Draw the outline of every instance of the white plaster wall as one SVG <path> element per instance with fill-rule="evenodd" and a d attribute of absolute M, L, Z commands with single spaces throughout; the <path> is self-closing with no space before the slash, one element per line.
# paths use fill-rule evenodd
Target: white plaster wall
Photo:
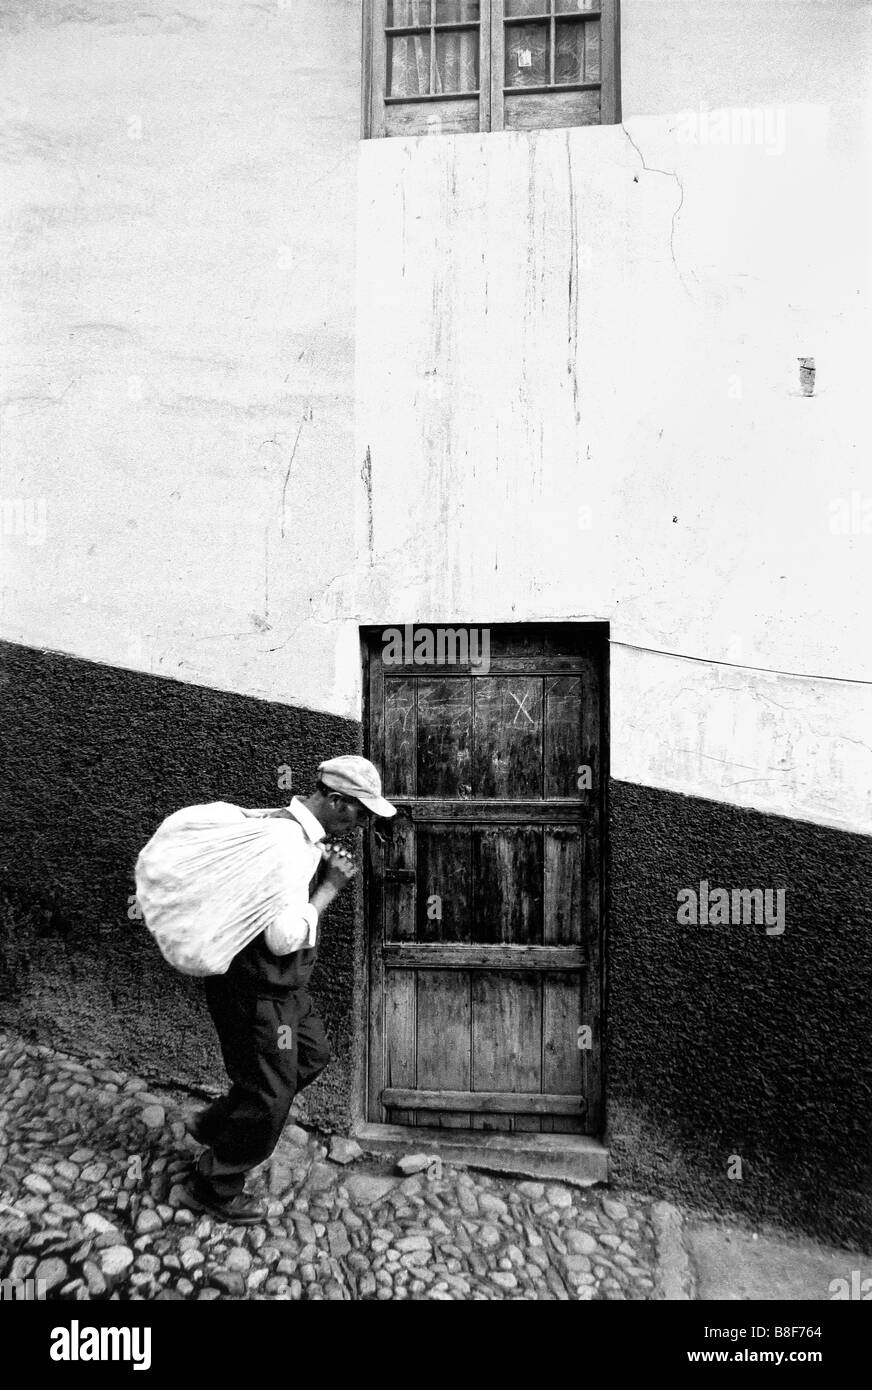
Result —
<path fill-rule="evenodd" d="M 356 480 L 353 441 L 353 330 L 355 185 L 360 103 L 360 15 L 357 0 L 271 0 L 258 4 L 229 0 L 80 0 L 4 0 L 0 8 L 2 163 L 0 499 L 1 633 L 5 638 L 230 690 L 323 706 L 334 683 L 335 640 L 310 620 L 311 606 L 333 574 L 353 562 L 351 509 L 342 503 Z"/>
<path fill-rule="evenodd" d="M 622 0 L 623 128 L 363 143 L 359 148 L 359 6 L 352 0 L 268 0 L 264 3 L 2 0 L 3 235 L 0 451 L 0 634 L 16 641 L 354 717 L 360 713 L 358 622 L 599 618 L 612 623 L 612 769 L 616 776 L 855 828 L 871 827 L 868 685 L 753 673 L 740 664 L 870 681 L 867 605 L 872 535 L 830 532 L 831 503 L 872 498 L 866 421 L 870 126 L 868 7 L 849 0 Z M 769 119 L 770 145 L 689 143 L 688 130 L 726 102 Z M 797 355 L 817 357 L 816 398 L 797 395 Z M 722 667 L 652 656 L 645 646 L 736 664 Z"/>
<path fill-rule="evenodd" d="M 872 830 L 868 595 L 872 538 L 868 416 L 869 182 L 868 11 L 849 4 L 644 4 L 623 7 L 624 127 L 368 143 L 361 152 L 357 359 L 358 453 L 371 456 L 373 505 L 358 508 L 359 545 L 372 544 L 372 565 L 336 585 L 324 615 L 355 611 L 366 621 L 608 619 L 612 637 L 612 772 L 622 778 L 855 829 Z M 713 144 L 712 110 L 727 100 L 761 119 L 759 143 L 747 142 L 738 112 L 733 143 Z M 855 497 L 861 519 L 844 535 L 831 531 L 834 501 Z M 815 397 L 799 394 L 797 356 L 814 355 L 819 370 Z M 702 658 L 692 663 L 639 650 L 651 648 Z"/>

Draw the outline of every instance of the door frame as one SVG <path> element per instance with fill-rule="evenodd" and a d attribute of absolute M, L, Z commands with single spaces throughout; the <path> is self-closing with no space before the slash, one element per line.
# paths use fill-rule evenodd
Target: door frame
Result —
<path fill-rule="evenodd" d="M 588 1110 L 592 1121 L 592 1136 L 552 1133 L 539 1139 L 589 1142 L 589 1137 L 602 1136 L 606 1128 L 606 1091 L 608 1064 L 607 1037 L 608 972 L 607 968 L 608 930 L 611 899 L 610 806 L 610 622 L 561 619 L 523 621 L 517 619 L 483 622 L 457 618 L 433 620 L 417 618 L 359 625 L 362 681 L 362 743 L 364 756 L 371 757 L 370 724 L 370 640 L 390 629 L 402 629 L 410 620 L 414 627 L 474 627 L 480 629 L 510 627 L 520 630 L 566 626 L 584 631 L 590 638 L 590 653 L 598 662 L 600 735 L 599 843 L 600 869 L 598 902 L 599 914 L 599 1092 L 589 1098 Z M 355 1109 L 359 1124 L 369 1135 L 396 1135 L 401 1127 L 370 1119 L 370 1051 L 377 1004 L 373 989 L 373 936 L 371 928 L 374 880 L 369 841 L 365 839 L 362 882 L 362 983 L 361 1008 L 356 1012 L 363 1025 L 363 1038 L 358 1052 L 359 1066 L 354 1069 L 360 1081 Z M 513 1140 L 525 1144 L 537 1136 L 525 1131 L 495 1132 L 475 1132 L 481 1140 L 498 1136 L 502 1143 Z M 435 1145 L 465 1132 L 459 1130 L 434 1128 L 427 1131 Z M 406 1126 L 409 1140 L 423 1131 Z"/>

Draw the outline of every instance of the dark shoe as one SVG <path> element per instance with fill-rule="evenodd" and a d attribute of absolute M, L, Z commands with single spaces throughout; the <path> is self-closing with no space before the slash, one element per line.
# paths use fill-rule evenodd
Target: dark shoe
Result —
<path fill-rule="evenodd" d="M 179 1204 L 197 1213 L 207 1213 L 219 1220 L 237 1224 L 250 1225 L 266 1223 L 268 1219 L 265 1202 L 243 1192 L 228 1199 L 223 1199 L 203 1188 L 195 1179 L 183 1188 L 179 1195 Z"/>
<path fill-rule="evenodd" d="M 206 1146 L 209 1144 L 210 1140 L 208 1126 L 204 1125 L 204 1120 L 208 1113 L 205 1109 L 194 1116 L 186 1122 L 186 1127 L 188 1132 L 197 1143 Z"/>

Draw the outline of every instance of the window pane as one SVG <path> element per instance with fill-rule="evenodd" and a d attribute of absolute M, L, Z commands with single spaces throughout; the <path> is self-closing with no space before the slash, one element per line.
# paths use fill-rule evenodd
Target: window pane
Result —
<path fill-rule="evenodd" d="M 593 10 L 599 10 L 601 7 L 600 0 L 556 0 L 555 9 L 557 14 L 575 13 Z"/>
<path fill-rule="evenodd" d="M 584 81 L 584 35 L 585 25 L 574 22 L 559 22 L 556 27 L 555 79 L 557 83 L 570 83 Z"/>
<path fill-rule="evenodd" d="M 506 0 L 505 12 L 508 17 L 521 17 L 531 15 L 539 16 L 548 15 L 550 11 L 549 0 Z"/>
<path fill-rule="evenodd" d="M 549 78 L 548 51 L 548 27 L 544 24 L 537 25 L 507 26 L 505 42 L 505 86 L 510 87 L 519 87 L 547 85 Z"/>
<path fill-rule="evenodd" d="M 478 60 L 479 38 L 477 31 L 454 31 L 436 35 L 436 92 L 474 92 L 478 90 Z"/>
<path fill-rule="evenodd" d="M 479 0 L 435 0 L 435 13 L 434 18 L 436 24 L 458 22 L 479 22 Z"/>
<path fill-rule="evenodd" d="M 388 75 L 386 96 L 406 96 L 425 95 L 429 93 L 430 53 L 430 38 L 428 34 L 417 36 L 404 36 L 388 38 Z"/>
<path fill-rule="evenodd" d="M 430 0 L 389 0 L 388 6 L 387 27 L 414 26 L 430 26 Z"/>

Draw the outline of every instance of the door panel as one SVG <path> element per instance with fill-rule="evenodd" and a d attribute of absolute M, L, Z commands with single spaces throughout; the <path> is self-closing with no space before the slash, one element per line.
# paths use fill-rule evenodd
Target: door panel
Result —
<path fill-rule="evenodd" d="M 583 882 L 586 840 L 582 831 L 566 827 L 551 827 L 545 829 L 544 840 L 543 911 L 544 919 L 543 942 L 555 944 L 567 944 L 581 941 L 583 930 Z"/>
<path fill-rule="evenodd" d="M 416 900 L 416 852 L 415 829 L 412 823 L 404 818 L 397 818 L 386 848 L 380 899 L 382 914 L 384 941 L 415 940 Z"/>
<path fill-rule="evenodd" d="M 385 796 L 412 797 L 415 791 L 416 743 L 415 704 L 417 684 L 413 681 L 387 679 L 384 684 L 384 754 L 382 776 Z"/>
<path fill-rule="evenodd" d="M 387 1043 L 386 1062 L 386 1084 L 392 1087 L 414 1087 L 416 1083 L 416 1041 L 418 1030 L 416 1011 L 416 972 L 412 970 L 391 970 L 386 977 L 385 1008 L 385 1034 Z M 388 1112 L 388 1123 L 415 1124 L 414 1112 Z"/>
<path fill-rule="evenodd" d="M 420 941 L 471 941 L 473 937 L 472 858 L 472 830 L 469 826 L 429 825 L 416 828 L 417 881 L 418 889 L 417 937 Z"/>
<path fill-rule="evenodd" d="M 542 831 L 540 827 L 520 826 L 502 826 L 475 830 L 473 848 L 474 877 L 473 902 L 474 940 L 485 941 L 541 943 L 543 939 L 542 924 Z"/>
<path fill-rule="evenodd" d="M 430 681 L 421 679 L 418 683 L 417 756 L 417 795 L 424 797 L 462 797 L 470 781 L 470 749 L 472 717 L 472 682 L 468 679 Z"/>
<path fill-rule="evenodd" d="M 555 677 L 545 681 L 545 709 L 544 794 L 546 798 L 574 797 L 578 789 L 579 767 L 584 761 L 582 754 L 582 712 L 583 684 L 580 677 Z"/>
<path fill-rule="evenodd" d="M 417 1086 L 422 1089 L 470 1091 L 469 1039 L 471 1028 L 470 978 L 466 971 L 419 971 L 418 1020 L 418 1065 Z M 432 1110 L 418 1112 L 418 1124 L 468 1129 L 470 1121 L 469 1113 Z"/>
<path fill-rule="evenodd" d="M 582 1055 L 577 1040 L 579 1021 L 579 993 L 577 984 L 553 977 L 543 979 L 543 1069 L 542 1084 L 545 1091 L 560 1094 L 584 1094 L 584 1081 L 581 1062 Z M 575 1127 L 572 1121 L 564 1116 L 543 1117 L 542 1129 L 547 1132 L 570 1131 Z"/>
<path fill-rule="evenodd" d="M 370 1025 L 368 1117 L 380 1122 L 474 1129 L 597 1132 L 600 1121 L 600 985 L 602 770 L 601 676 L 605 653 L 602 625 L 491 627 L 489 670 L 472 664 L 388 665 L 382 661 L 382 629 L 367 634 L 367 747 L 400 814 L 370 840 L 368 870 Z M 590 1028 L 589 1045 L 579 1046 L 579 1028 Z"/>
<path fill-rule="evenodd" d="M 473 1090 L 536 1092 L 541 1090 L 542 1009 L 540 981 L 520 974 L 495 974 L 479 973 L 474 977 L 472 989 L 473 1009 L 472 1030 Z M 508 1131 L 519 1118 L 507 1115 L 473 1115 L 472 1128 Z M 540 1130 L 540 1116 L 525 1117 L 527 1129 Z"/>
<path fill-rule="evenodd" d="M 475 684 L 474 747 L 472 795 L 476 799 L 499 798 L 510 799 L 542 796 L 542 681 L 540 677 L 507 676 L 477 677 Z"/>

